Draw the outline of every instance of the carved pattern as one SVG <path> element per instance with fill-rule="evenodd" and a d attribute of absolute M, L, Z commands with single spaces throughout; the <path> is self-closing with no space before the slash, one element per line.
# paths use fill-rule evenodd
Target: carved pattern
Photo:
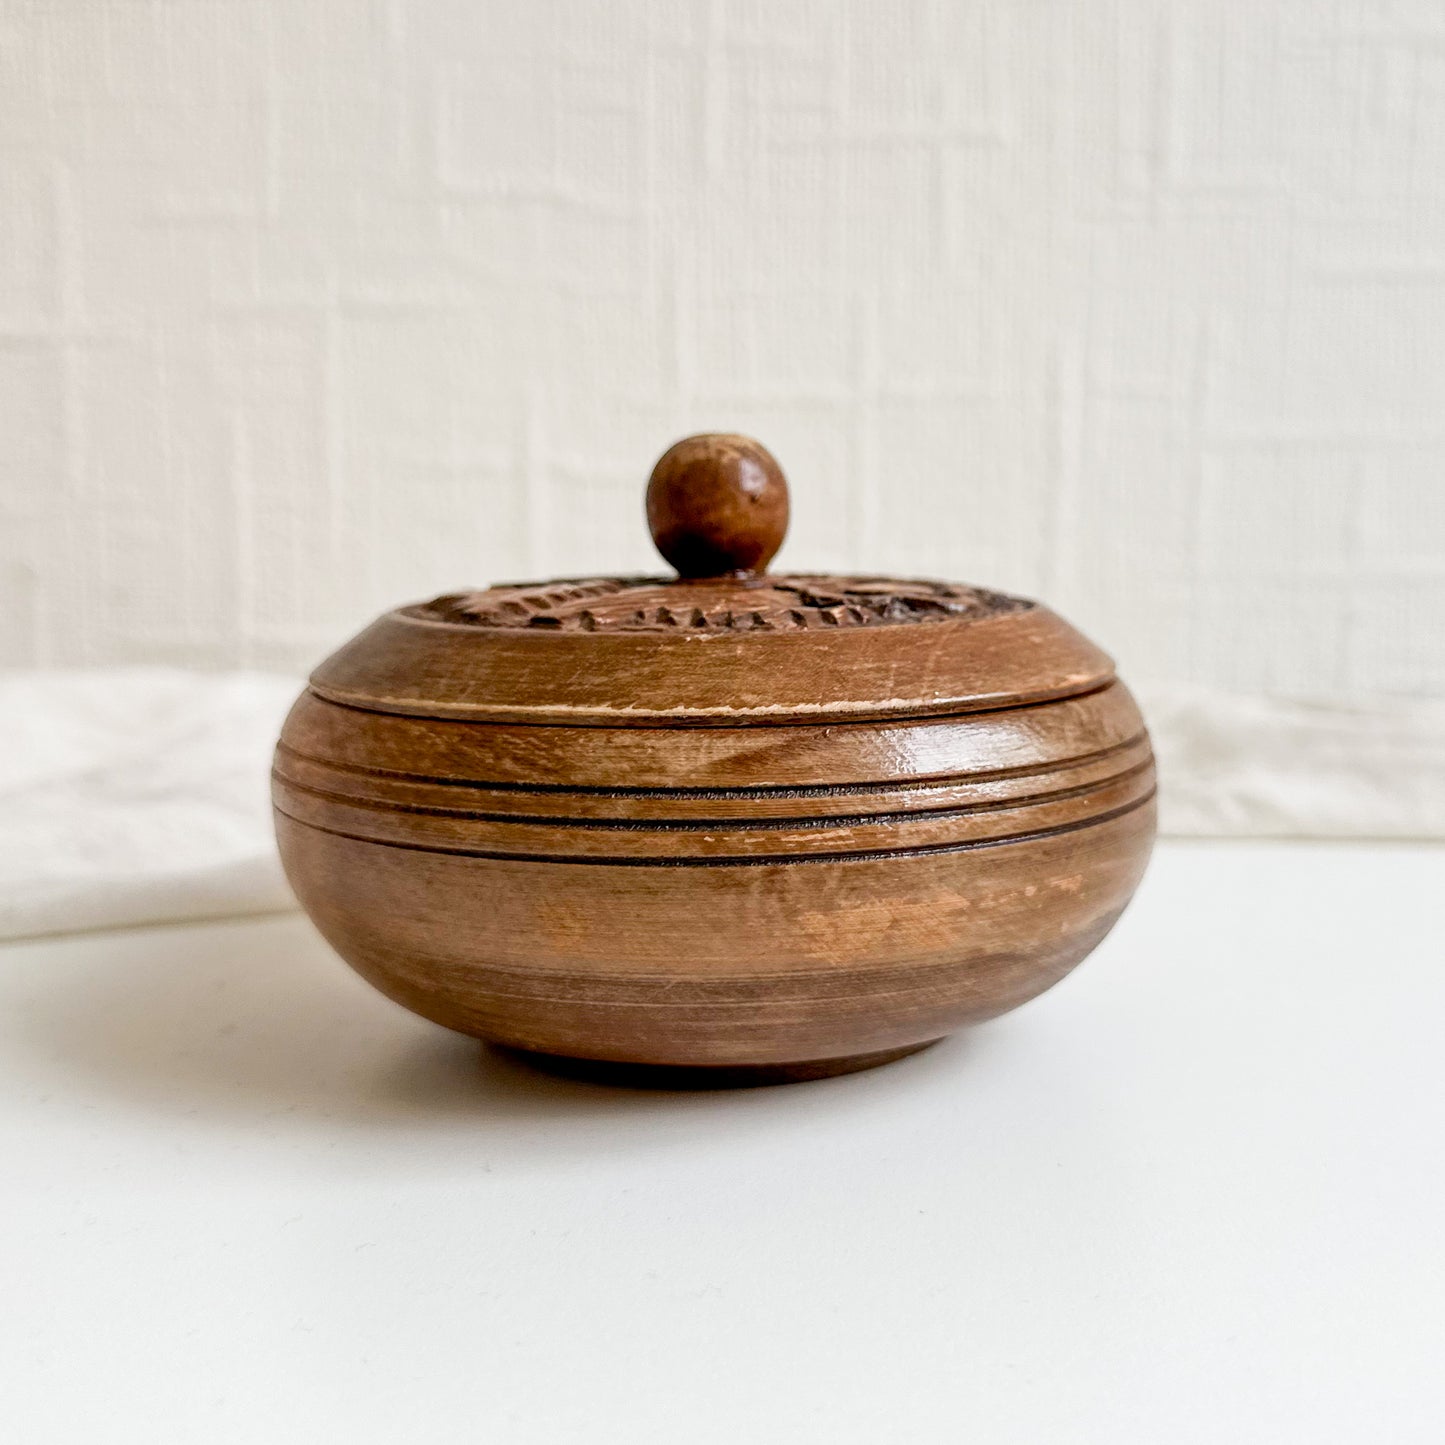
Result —
<path fill-rule="evenodd" d="M 919 623 L 949 619 L 979 619 L 1029 608 L 1031 602 L 984 589 L 936 581 L 814 575 L 777 575 L 750 580 L 718 579 L 685 582 L 653 577 L 567 579 L 535 584 L 504 584 L 474 592 L 451 594 L 404 610 L 421 619 L 493 629 L 713 634 L 809 630 Z"/>

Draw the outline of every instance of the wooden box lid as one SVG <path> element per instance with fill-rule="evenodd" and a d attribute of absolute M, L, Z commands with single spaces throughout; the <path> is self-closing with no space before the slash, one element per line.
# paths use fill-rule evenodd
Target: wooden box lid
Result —
<path fill-rule="evenodd" d="M 937 581 L 765 573 L 787 529 L 787 486 L 773 456 L 748 437 L 708 434 L 680 441 L 660 459 L 649 482 L 646 511 L 655 543 L 679 576 L 570 579 L 530 584 L 508 584 L 404 606 L 387 613 L 320 665 L 311 678 L 312 690 L 327 700 L 372 711 L 479 721 L 597 726 L 677 726 L 841 722 L 990 710 L 1094 692 L 1114 678 L 1112 660 L 1055 614 L 1033 601 L 973 587 Z"/>

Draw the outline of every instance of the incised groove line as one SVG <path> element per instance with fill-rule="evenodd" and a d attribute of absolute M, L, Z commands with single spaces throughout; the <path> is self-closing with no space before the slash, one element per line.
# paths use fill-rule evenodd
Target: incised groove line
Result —
<path fill-rule="evenodd" d="M 808 854 L 771 854 L 728 857 L 668 856 L 611 857 L 484 850 L 374 838 L 303 820 L 276 804 L 275 811 L 299 826 L 341 838 L 382 847 L 499 861 L 587 866 L 638 867 L 742 867 L 800 865 L 813 863 L 871 861 L 969 851 L 1042 840 L 1098 826 L 1125 816 L 1152 801 L 1158 789 L 1151 787 L 1145 794 L 1123 806 L 1079 820 L 1047 828 L 996 837 L 889 849 L 820 852 Z"/>

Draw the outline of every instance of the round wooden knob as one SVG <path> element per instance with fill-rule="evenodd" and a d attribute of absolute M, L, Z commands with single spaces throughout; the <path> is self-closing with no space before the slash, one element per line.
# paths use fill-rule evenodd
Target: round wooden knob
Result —
<path fill-rule="evenodd" d="M 788 487 L 778 463 L 759 442 L 736 434 L 698 434 L 677 442 L 657 461 L 648 484 L 646 504 L 649 527 L 657 549 L 684 579 L 756 574 L 764 570 L 784 540 L 789 518 Z"/>

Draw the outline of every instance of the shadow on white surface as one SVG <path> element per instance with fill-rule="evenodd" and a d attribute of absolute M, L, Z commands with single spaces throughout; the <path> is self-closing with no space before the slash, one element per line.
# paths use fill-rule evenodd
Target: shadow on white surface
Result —
<path fill-rule="evenodd" d="M 846 1089 L 861 1099 L 920 1074 L 957 1067 L 963 1048 L 957 1039 L 870 1073 L 768 1088 L 685 1091 L 627 1088 L 561 1077 L 419 1019 L 378 996 L 335 958 L 304 921 L 294 915 L 46 940 L 29 946 L 42 959 L 10 1024 L 26 1051 L 44 1058 L 51 1081 L 152 1113 L 223 1125 L 264 1123 L 272 1128 L 331 1133 L 338 1129 L 427 1131 L 489 1125 L 516 1136 L 518 1126 L 593 1119 L 678 1120 L 719 1113 L 790 1115 L 806 1095 L 813 1105 Z"/>
<path fill-rule="evenodd" d="M 1079 972 L 1018 1014 L 875 1072 L 786 1087 L 697 1094 L 634 1092 L 543 1076 L 389 1006 L 343 966 L 298 916 L 37 941 L 0 949 L 0 1270 L 7 1287 L 0 1351 L 22 1384 L 13 1439 L 202 1440 L 473 1438 L 480 1427 L 507 1440 L 985 1440 L 996 1443 L 1438 1441 L 1442 1168 L 1438 1020 L 1444 1006 L 1440 849 L 1166 844 L 1121 926 Z M 59 1410 L 67 1429 L 39 1431 Z"/>

